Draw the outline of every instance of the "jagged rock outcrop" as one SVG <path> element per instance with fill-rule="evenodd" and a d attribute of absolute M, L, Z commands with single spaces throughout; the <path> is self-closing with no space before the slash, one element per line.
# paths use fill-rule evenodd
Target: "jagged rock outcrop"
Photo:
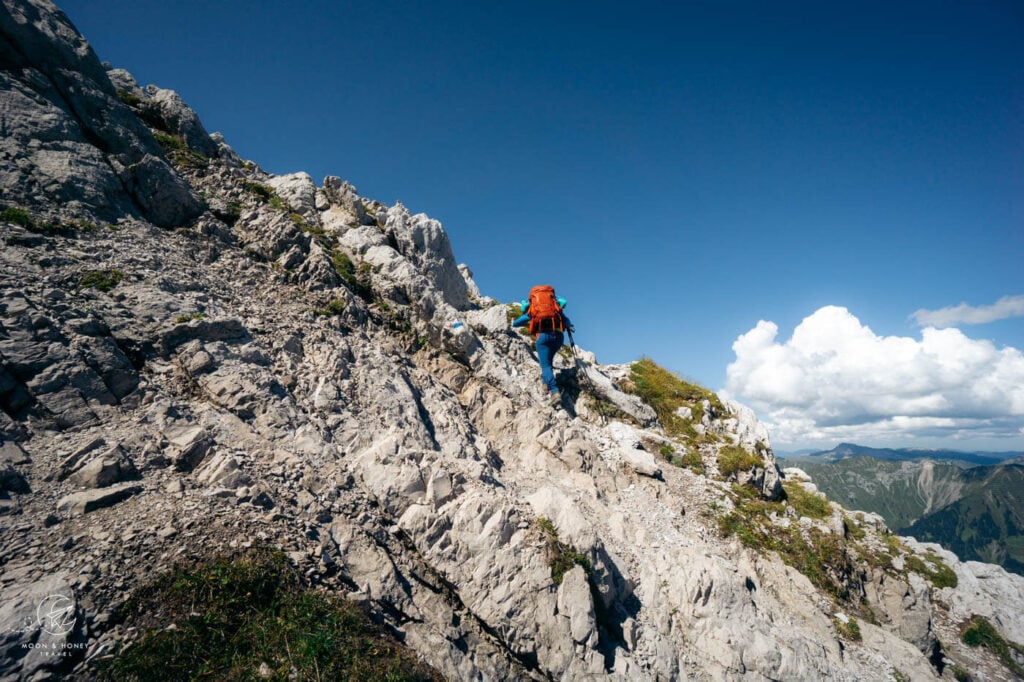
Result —
<path fill-rule="evenodd" d="M 937 642 L 987 676 L 998 664 L 957 644 L 952 634 L 966 614 L 987 616 L 1010 637 L 1019 637 L 1020 582 L 940 554 L 965 586 L 939 589 L 910 563 L 928 560 L 930 548 L 898 544 L 879 522 L 830 505 L 820 518 L 808 518 L 787 501 L 766 431 L 738 403 L 700 404 L 699 447 L 660 428 L 654 409 L 623 389 L 624 367 L 603 367 L 589 354 L 555 360 L 565 400 L 558 410 L 548 405 L 529 340 L 508 328 L 508 309 L 480 295 L 467 268 L 458 266 L 439 222 L 360 197 L 352 185 L 330 177 L 320 187 L 307 175 L 272 176 L 241 160 L 177 98 L 114 70 L 108 77 L 134 97 L 103 99 L 113 118 L 134 117 L 142 150 L 147 126 L 183 141 L 170 156 L 175 182 L 207 198 L 209 208 L 183 230 L 162 230 L 121 181 L 65 201 L 62 194 L 18 194 L 47 173 L 32 169 L 6 194 L 14 169 L 33 154 L 26 131 L 0 160 L 6 202 L 32 214 L 119 218 L 118 224 L 31 232 L 17 220 L 0 223 L 0 454 L 0 520 L 1 680 L 52 674 L 88 678 L 94 658 L 137 636 L 110 619 L 115 605 L 190 551 L 267 546 L 282 548 L 310 581 L 366 604 L 416 652 L 449 679 L 937 679 L 943 673 Z M 41 54 L 17 68 L 61 68 L 64 78 L 108 78 L 62 14 L 41 0 L 15 5 L 5 0 L 4 39 L 17 22 L 20 42 L 56 41 L 54 62 Z M 755 547 L 738 528 L 746 508 L 778 535 L 836 550 L 836 561 L 816 573 L 780 546 Z M 74 620 L 65 657 L 42 659 L 35 644 L 48 642 L 33 611 L 45 594 L 66 595 Z M 77 141 L 82 129 L 67 124 L 53 145 L 101 161 Z M 719 465 L 725 451 L 751 456 L 736 472 Z M 689 448 L 686 467 L 665 459 Z M 570 565 L 556 578 L 555 559 Z"/>
<path fill-rule="evenodd" d="M 202 201 L 170 166 L 153 135 L 120 99 L 106 72 L 87 42 L 78 34 L 62 12 L 46 0 L 23 2 L 7 0 L 0 7 L 0 116 L 3 120 L 0 154 L 4 161 L 0 180 L 4 188 L 4 201 L 50 213 L 67 211 L 111 221 L 130 216 L 142 216 L 157 225 L 168 227 L 183 225 L 202 212 Z"/>

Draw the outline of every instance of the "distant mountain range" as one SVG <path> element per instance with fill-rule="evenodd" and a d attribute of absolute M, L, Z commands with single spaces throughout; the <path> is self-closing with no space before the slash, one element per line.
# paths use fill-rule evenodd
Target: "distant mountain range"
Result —
<path fill-rule="evenodd" d="M 936 542 L 955 552 L 964 560 L 975 560 L 998 564 L 1024 575 L 1024 452 L 974 453 L 946 450 L 895 449 L 875 448 L 844 443 L 828 451 L 782 458 L 780 466 L 796 466 L 807 472 L 821 491 L 844 507 L 879 513 L 894 530 L 922 541 Z"/>
<path fill-rule="evenodd" d="M 933 513 L 924 516 L 916 522 L 898 531 L 902 534 L 912 536 L 921 541 L 936 542 L 950 549 L 963 559 L 972 559 L 1001 565 L 1008 570 L 1024 575 L 1024 466 L 1016 464 L 991 467 L 976 467 L 962 472 L 965 482 L 963 497 Z"/>
<path fill-rule="evenodd" d="M 903 448 L 899 449 L 883 448 L 876 448 L 849 443 L 841 443 L 834 448 L 826 451 L 801 451 L 797 453 L 776 455 L 789 460 L 809 458 L 816 461 L 828 461 L 833 462 L 857 456 L 868 456 L 876 459 L 890 461 L 911 461 L 926 458 L 934 460 L 947 460 L 978 465 L 992 465 L 1017 459 L 1024 460 L 1024 452 L 1018 451 L 996 452 L 974 452 L 938 449 Z"/>

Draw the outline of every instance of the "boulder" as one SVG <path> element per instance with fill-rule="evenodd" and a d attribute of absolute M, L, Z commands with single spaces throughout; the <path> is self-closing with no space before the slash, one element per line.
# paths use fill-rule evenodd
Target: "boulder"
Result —
<path fill-rule="evenodd" d="M 57 502 L 57 509 L 62 512 L 73 515 L 82 515 L 100 509 L 114 505 L 144 490 L 141 485 L 132 483 L 123 483 L 117 485 L 74 493 L 65 496 Z"/>
<path fill-rule="evenodd" d="M 225 452 L 220 452 L 208 458 L 196 472 L 196 477 L 198 481 L 208 486 L 214 486 L 232 490 L 251 485 L 252 481 L 242 470 L 238 460 L 233 456 Z"/>
<path fill-rule="evenodd" d="M 288 204 L 291 210 L 309 219 L 318 218 L 316 207 L 316 198 L 317 188 L 309 173 L 302 172 L 286 175 L 272 177 L 267 184 L 274 189 L 275 193 Z"/>
<path fill-rule="evenodd" d="M 645 450 L 632 448 L 621 448 L 619 451 L 620 456 L 625 465 L 637 473 L 646 476 L 656 478 L 660 478 L 662 472 L 655 459 L 650 453 Z"/>
<path fill-rule="evenodd" d="M 124 450 L 119 445 L 111 448 L 102 454 L 87 460 L 68 475 L 68 480 L 75 485 L 86 488 L 103 488 L 120 482 L 139 478 L 138 472 Z"/>
<path fill-rule="evenodd" d="M 564 574 L 561 585 L 558 590 L 557 602 L 559 613 L 568 619 L 568 628 L 573 641 L 579 644 L 590 646 L 596 643 L 596 618 L 590 585 L 584 568 L 576 565 Z"/>
<path fill-rule="evenodd" d="M 169 443 L 170 449 L 170 461 L 178 471 L 192 471 L 206 455 L 214 444 L 214 440 L 203 426 L 192 424 L 187 425 L 175 425 L 169 428 L 164 432 L 164 436 Z"/>

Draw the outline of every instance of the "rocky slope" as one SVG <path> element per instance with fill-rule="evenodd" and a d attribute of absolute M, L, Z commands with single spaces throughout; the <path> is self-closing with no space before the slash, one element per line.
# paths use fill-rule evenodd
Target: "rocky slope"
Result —
<path fill-rule="evenodd" d="M 628 391 L 630 368 L 600 366 L 585 352 L 587 381 L 569 357 L 558 358 L 565 399 L 559 410 L 547 406 L 529 340 L 508 329 L 509 308 L 482 296 L 436 220 L 361 197 L 351 185 L 330 176 L 319 186 L 307 175 L 272 176 L 239 157 L 171 91 L 137 85 L 126 71 L 105 69 L 64 16 L 47 0 L 4 0 L 0 11 L 1 143 L 0 460 L 0 679 L 90 678 L 96 661 L 138 636 L 111 616 L 133 589 L 186 557 L 257 545 L 283 548 L 312 583 L 365 603 L 411 648 L 448 679 L 952 679 L 954 662 L 979 679 L 1012 679 L 992 653 L 960 644 L 959 627 L 974 614 L 986 617 L 1007 639 L 1024 642 L 1024 578 L 889 535 L 880 519 L 831 506 L 815 519 L 796 510 L 797 481 L 783 489 L 764 427 L 740 404 L 700 399 L 676 411 L 686 428 L 669 436 L 653 408 Z M 755 526 L 796 546 L 832 548 L 831 562 L 756 543 Z M 551 561 L 569 549 L 572 568 L 556 581 Z M 957 588 L 935 578 L 943 561 L 957 575 Z"/>

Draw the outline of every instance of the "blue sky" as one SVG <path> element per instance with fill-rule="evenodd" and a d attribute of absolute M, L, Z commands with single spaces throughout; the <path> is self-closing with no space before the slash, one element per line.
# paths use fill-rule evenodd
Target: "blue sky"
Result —
<path fill-rule="evenodd" d="M 770 426 L 779 449 L 853 440 L 870 444 L 1024 449 L 1024 312 L 1012 297 L 1024 294 L 1024 5 L 1019 2 L 868 2 L 562 3 L 181 1 L 177 2 L 75 0 L 59 3 L 103 59 L 132 72 L 139 81 L 175 90 L 239 152 L 271 172 L 342 176 L 367 196 L 429 214 L 446 225 L 457 259 L 470 265 L 484 294 L 506 301 L 522 298 L 533 283 L 551 282 L 570 302 L 579 342 L 608 364 L 647 355 L 685 376 L 748 401 Z M 993 314 L 913 315 L 958 306 L 991 306 L 1004 299 Z M 936 321 L 961 333 L 926 339 L 924 330 Z M 914 367 L 897 387 L 886 381 Z M 914 351 L 904 358 L 887 339 Z M 844 327 L 850 334 L 838 339 L 829 325 Z"/>

